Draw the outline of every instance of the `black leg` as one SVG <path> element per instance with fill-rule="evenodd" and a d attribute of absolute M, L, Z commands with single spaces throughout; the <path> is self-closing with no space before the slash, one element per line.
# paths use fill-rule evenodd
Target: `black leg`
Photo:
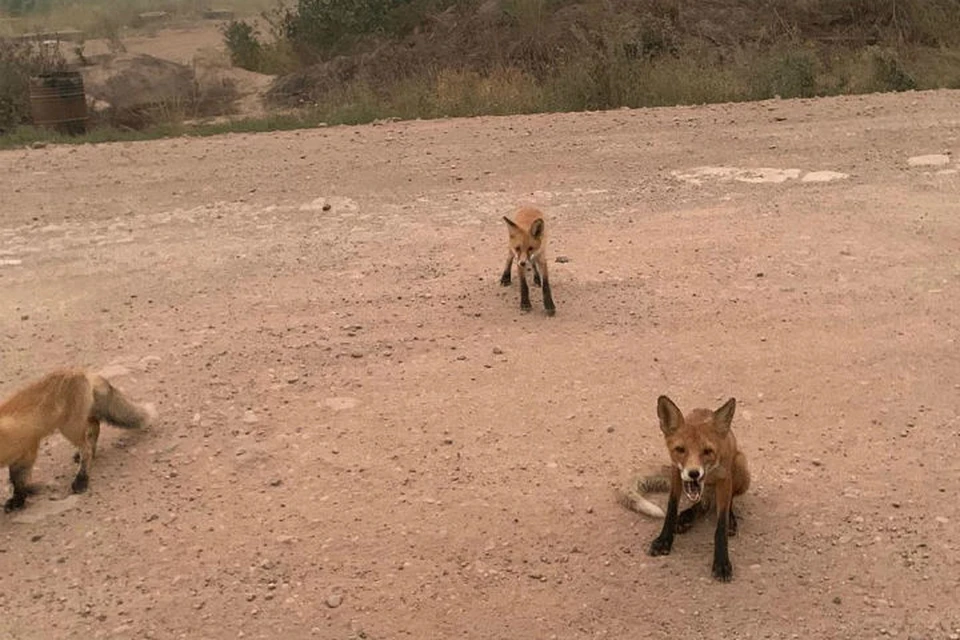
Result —
<path fill-rule="evenodd" d="M 541 279 L 541 274 L 536 262 L 534 260 L 533 265 L 534 274 L 533 279 L 533 284 L 538 287 L 542 286 Z"/>
<path fill-rule="evenodd" d="M 549 283 L 548 277 L 544 274 L 542 285 L 542 294 L 543 292 L 544 305 L 547 315 L 552 316 L 555 314 L 555 307 Z"/>
<path fill-rule="evenodd" d="M 500 284 L 503 286 L 509 286 L 511 283 L 511 274 L 513 262 L 513 258 L 511 254 L 508 258 L 500 279 Z"/>
<path fill-rule="evenodd" d="M 672 493 L 667 506 L 667 511 L 663 527 L 660 534 L 651 544 L 648 554 L 652 556 L 668 555 L 671 550 L 675 531 L 677 526 L 679 498 L 675 498 Z"/>
<path fill-rule="evenodd" d="M 82 493 L 88 489 L 89 480 L 88 467 L 90 454 L 89 449 L 85 452 L 81 452 L 81 457 L 78 471 L 71 485 L 72 493 Z"/>
<path fill-rule="evenodd" d="M 731 506 L 729 513 L 728 532 L 728 537 L 736 537 L 738 530 L 738 521 L 736 516 Z"/>
<path fill-rule="evenodd" d="M 726 510 L 719 515 L 715 535 L 715 545 L 712 572 L 714 578 L 723 582 L 729 582 L 732 578 L 733 571 L 728 552 L 728 527 L 730 511 Z"/>
<path fill-rule="evenodd" d="M 29 476 L 30 466 L 13 464 L 9 468 L 9 475 L 10 481 L 13 487 L 13 494 L 11 498 L 7 500 L 4 506 L 4 511 L 9 512 L 21 509 L 25 506 L 25 500 L 30 491 L 27 485 L 27 480 Z"/>
<path fill-rule="evenodd" d="M 85 468 L 82 468 L 77 474 L 71 485 L 71 489 L 73 493 L 82 493 L 87 490 L 89 483 L 89 477 Z"/>
<path fill-rule="evenodd" d="M 519 271 L 521 297 L 520 306 L 522 311 L 528 311 L 532 309 L 529 296 L 529 289 L 523 269 L 522 267 Z"/>

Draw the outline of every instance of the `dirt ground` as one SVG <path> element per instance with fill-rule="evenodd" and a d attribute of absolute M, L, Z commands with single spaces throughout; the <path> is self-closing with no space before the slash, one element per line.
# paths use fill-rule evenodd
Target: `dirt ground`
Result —
<path fill-rule="evenodd" d="M 960 573 L 960 368 L 956 340 L 960 330 L 960 91 L 700 107 L 425 122 L 2 152 L 0 392 L 4 393 L 57 366 L 79 364 L 106 371 L 120 388 L 160 409 L 158 423 L 140 434 L 105 427 L 89 493 L 70 497 L 71 447 L 58 435 L 45 442 L 33 478 L 42 488 L 21 513 L 0 515 L 0 637 L 5 638 L 842 638 L 958 638 Z M 656 419 L 656 397 L 668 393 L 685 410 L 738 398 L 734 429 L 753 470 L 753 486 L 739 503 L 740 534 L 730 541 L 735 580 L 724 585 L 711 580 L 712 519 L 677 539 L 671 556 L 652 558 L 644 553 L 662 523 L 621 509 L 612 490 L 638 468 L 666 459 Z M 547 211 L 556 317 L 545 317 L 537 290 L 532 313 L 520 313 L 517 287 L 499 287 L 507 234 L 500 217 L 522 202 Z"/>

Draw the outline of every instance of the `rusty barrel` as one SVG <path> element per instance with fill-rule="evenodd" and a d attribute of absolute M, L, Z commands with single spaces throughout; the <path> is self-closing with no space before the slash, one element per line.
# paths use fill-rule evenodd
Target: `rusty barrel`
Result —
<path fill-rule="evenodd" d="M 84 133 L 87 128 L 87 108 L 82 75 L 75 71 L 58 71 L 39 75 L 30 79 L 30 98 L 33 121 L 36 125 L 55 129 L 61 132 L 73 135 Z"/>

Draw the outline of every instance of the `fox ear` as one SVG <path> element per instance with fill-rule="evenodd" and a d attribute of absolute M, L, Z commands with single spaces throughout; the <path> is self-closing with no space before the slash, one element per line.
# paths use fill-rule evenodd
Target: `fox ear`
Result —
<path fill-rule="evenodd" d="M 539 219 L 534 220 L 530 228 L 530 235 L 534 238 L 539 240 L 543 236 L 544 230 L 544 220 L 541 218 L 537 218 Z"/>
<path fill-rule="evenodd" d="M 677 406 L 666 395 L 662 395 L 658 398 L 657 411 L 661 429 L 665 436 L 673 434 L 680 426 L 683 422 L 683 418 L 681 413 Z"/>
<path fill-rule="evenodd" d="M 519 227 L 511 220 L 507 217 L 503 215 L 503 219 L 506 224 L 511 232 L 515 231 L 519 231 Z"/>
<path fill-rule="evenodd" d="M 736 399 L 731 397 L 725 404 L 714 412 L 714 423 L 718 431 L 722 434 L 726 433 L 730 428 L 734 415 L 736 404 Z"/>

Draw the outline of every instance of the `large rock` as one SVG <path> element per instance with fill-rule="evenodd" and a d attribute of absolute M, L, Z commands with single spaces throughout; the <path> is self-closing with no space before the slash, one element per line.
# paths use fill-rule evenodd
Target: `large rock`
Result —
<path fill-rule="evenodd" d="M 141 128 L 157 122 L 189 118 L 212 113 L 227 113 L 237 96 L 232 80 L 212 74 L 205 74 L 200 80 L 192 67 L 144 54 L 122 54 L 95 66 L 83 68 L 85 89 L 96 111 L 113 125 L 134 128 Z"/>

